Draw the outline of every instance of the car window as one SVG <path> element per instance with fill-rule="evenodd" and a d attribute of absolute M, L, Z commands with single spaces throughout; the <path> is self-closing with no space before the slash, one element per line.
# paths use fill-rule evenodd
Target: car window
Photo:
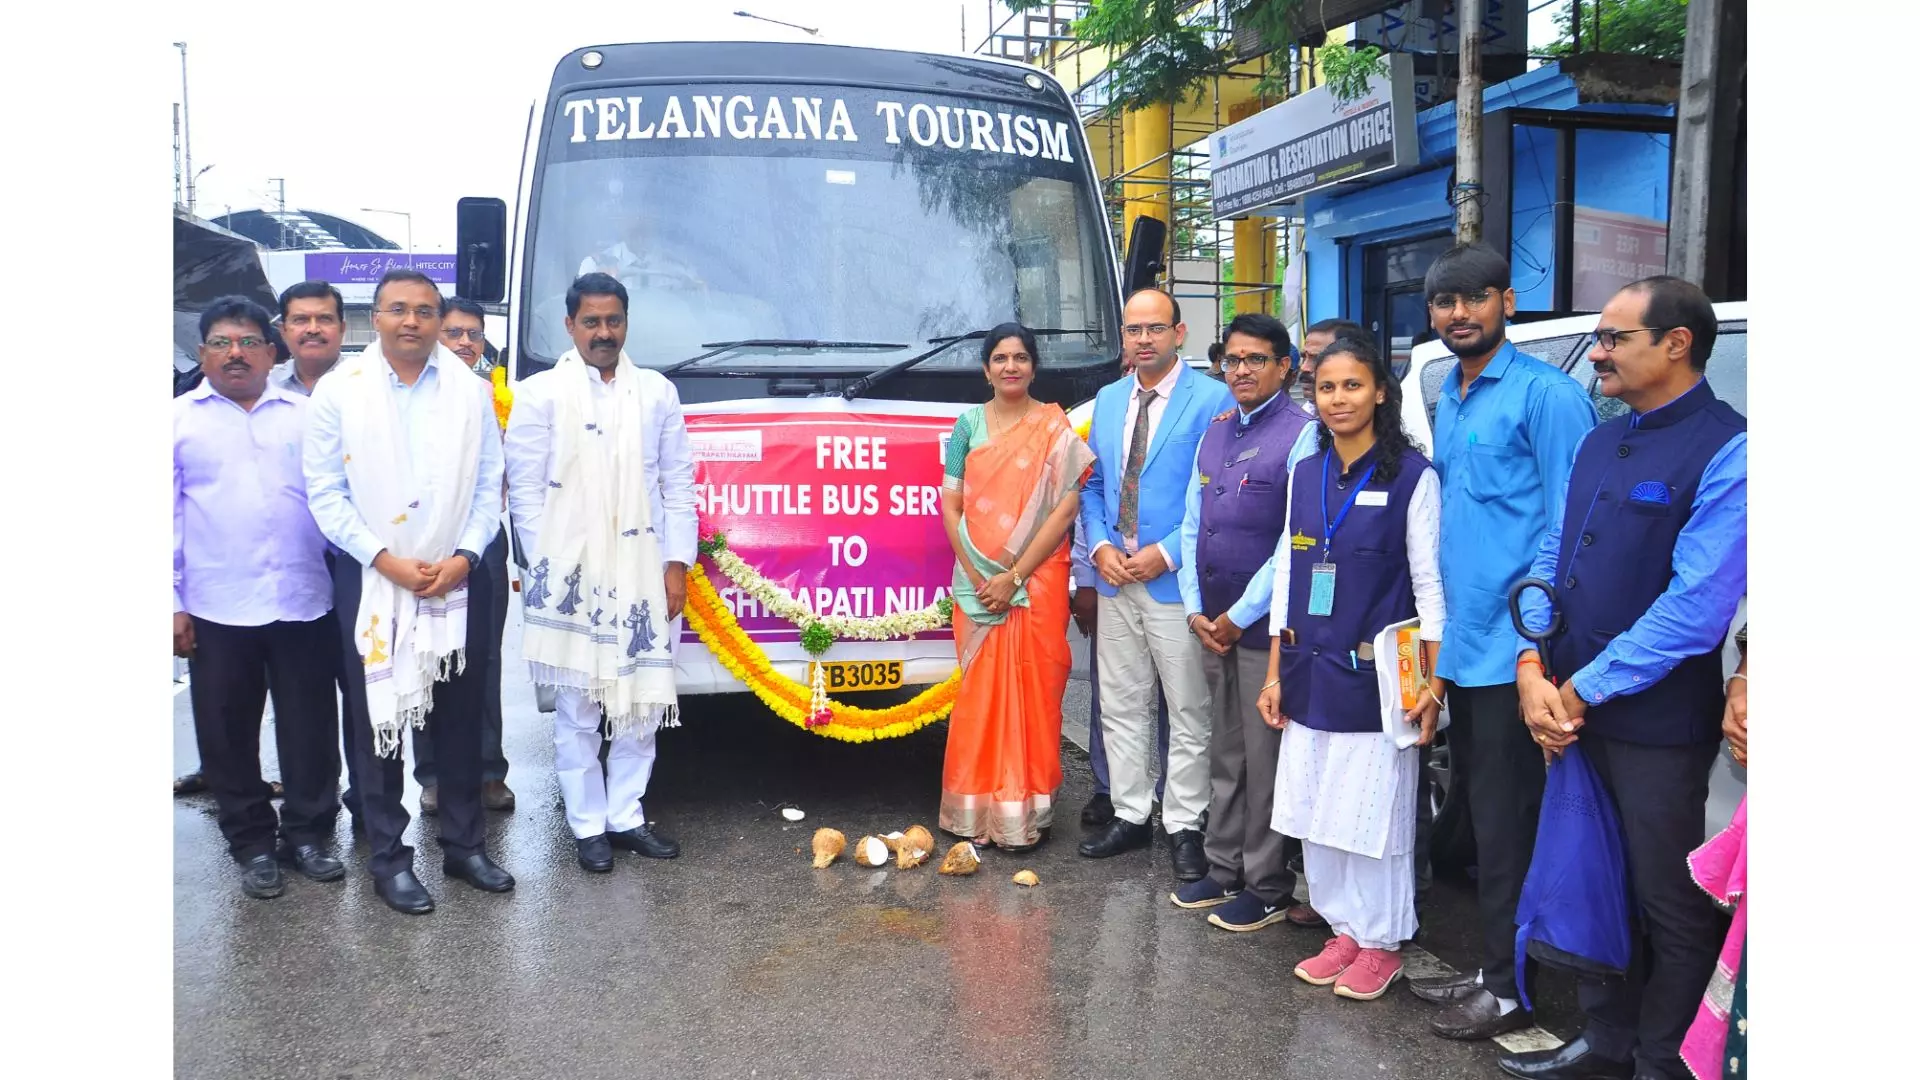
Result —
<path fill-rule="evenodd" d="M 1444 353 L 1425 362 L 1421 368 L 1420 383 L 1422 398 L 1425 405 L 1429 432 L 1434 428 L 1438 402 L 1446 376 L 1456 362 L 1456 358 L 1450 354 Z"/>
<path fill-rule="evenodd" d="M 1515 342 L 1515 349 L 1565 371 L 1591 347 L 1592 337 L 1590 332 L 1550 338 L 1529 342 Z M 1444 353 L 1425 362 L 1421 369 L 1420 387 L 1431 431 L 1437 412 L 1437 405 L 1446 376 L 1455 364 L 1455 357 Z"/>
<path fill-rule="evenodd" d="M 1706 376 L 1716 396 L 1731 406 L 1744 417 L 1747 413 L 1747 347 L 1746 324 L 1744 320 L 1725 323 L 1720 326 L 1706 372 Z M 1622 401 L 1602 396 L 1598 389 L 1598 379 L 1587 373 L 1587 388 L 1601 423 L 1626 414 L 1629 409 Z"/>

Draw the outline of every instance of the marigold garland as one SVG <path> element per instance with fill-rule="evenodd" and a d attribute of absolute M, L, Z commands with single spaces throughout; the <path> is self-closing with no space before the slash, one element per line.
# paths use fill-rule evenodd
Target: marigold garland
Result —
<path fill-rule="evenodd" d="M 813 692 L 810 686 L 782 675 L 727 610 L 703 567 L 697 563 L 688 570 L 688 595 L 685 609 L 688 623 L 721 664 L 776 714 L 805 730 L 846 742 L 864 742 L 907 735 L 950 714 L 957 698 L 960 676 L 958 669 L 945 681 L 930 687 L 910 700 L 884 709 L 872 710 L 829 701 L 827 723 L 809 724 Z"/>
<path fill-rule="evenodd" d="M 513 393 L 508 381 L 508 374 L 505 363 L 495 365 L 490 374 L 490 378 L 493 390 L 492 395 L 493 405 L 497 420 L 502 430 L 506 430 L 512 405 Z"/>

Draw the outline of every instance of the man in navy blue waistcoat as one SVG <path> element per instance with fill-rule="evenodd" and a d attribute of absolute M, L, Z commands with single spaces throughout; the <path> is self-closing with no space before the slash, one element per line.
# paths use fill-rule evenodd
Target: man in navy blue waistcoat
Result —
<path fill-rule="evenodd" d="M 1663 275 L 1627 285 L 1602 309 L 1591 359 L 1603 395 L 1625 402 L 1631 412 L 1596 427 L 1577 452 L 1560 523 L 1545 535 L 1530 574 L 1553 584 L 1565 629 L 1549 641 L 1547 661 L 1561 685 L 1543 678 L 1539 654 L 1523 641 L 1517 668 L 1522 714 L 1538 745 L 1554 753 L 1577 740 L 1618 807 L 1634 904 L 1640 919 L 1633 958 L 1624 979 L 1579 981 L 1579 998 L 1588 1021 L 1582 1035 L 1556 1050 L 1501 1054 L 1500 1065 L 1509 1075 L 1550 1080 L 1597 1077 L 1685 1079 L 1679 1048 L 1713 972 L 1721 937 L 1714 906 L 1690 879 L 1686 856 L 1703 839 L 1709 776 L 1719 747 L 1725 698 L 1720 650 L 1746 588 L 1746 418 L 1717 397 L 1703 375 L 1718 330 L 1711 304 L 1698 286 Z M 1530 589 L 1521 612 L 1528 627 L 1548 626 L 1547 599 Z"/>

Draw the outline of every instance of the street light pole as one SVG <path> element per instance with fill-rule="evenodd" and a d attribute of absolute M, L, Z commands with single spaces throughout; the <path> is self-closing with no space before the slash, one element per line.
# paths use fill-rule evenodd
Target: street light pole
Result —
<path fill-rule="evenodd" d="M 413 266 L 413 257 L 414 253 L 411 226 L 411 216 L 409 212 L 363 207 L 362 212 L 380 213 L 401 216 L 406 220 L 408 264 L 410 270 Z"/>

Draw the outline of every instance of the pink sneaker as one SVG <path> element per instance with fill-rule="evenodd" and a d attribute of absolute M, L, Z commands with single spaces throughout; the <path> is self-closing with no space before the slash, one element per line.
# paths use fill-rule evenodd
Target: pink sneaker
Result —
<path fill-rule="evenodd" d="M 1356 941 L 1349 936 L 1340 935 L 1327 942 L 1320 954 L 1301 963 L 1293 970 L 1296 976 L 1313 985 L 1322 986 L 1332 983 L 1342 975 L 1362 952 Z"/>
<path fill-rule="evenodd" d="M 1339 975 L 1334 987 L 1335 994 L 1357 1000 L 1370 1001 L 1384 995 L 1401 973 L 1402 961 L 1398 952 L 1363 948 L 1348 968 Z"/>

